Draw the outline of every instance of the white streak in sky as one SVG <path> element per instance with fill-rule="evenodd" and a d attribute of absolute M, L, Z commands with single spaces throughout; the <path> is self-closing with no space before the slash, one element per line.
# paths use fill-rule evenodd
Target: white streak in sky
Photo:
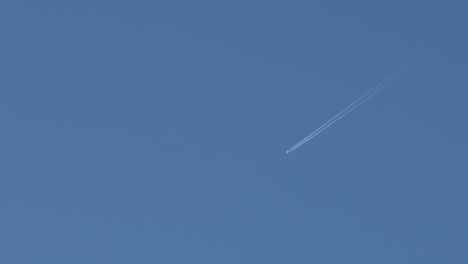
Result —
<path fill-rule="evenodd" d="M 295 145 L 293 147 L 286 151 L 286 153 L 290 153 L 304 144 L 308 141 L 316 136 L 330 126 L 345 116 L 353 110 L 378 93 L 387 86 L 396 78 L 407 70 L 409 66 L 405 66 L 394 73 L 379 83 L 352 103 L 329 120 L 317 129 Z"/>

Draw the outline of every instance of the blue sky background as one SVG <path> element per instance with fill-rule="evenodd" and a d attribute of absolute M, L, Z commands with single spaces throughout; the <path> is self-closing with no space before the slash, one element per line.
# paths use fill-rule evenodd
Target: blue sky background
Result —
<path fill-rule="evenodd" d="M 263 0 L 213 1 L 160 0 L 156 1 L 35 1 L 3 0 L 0 4 L 0 263 L 274 263 L 466 263 L 468 259 L 468 117 L 468 22 L 466 1 L 270 1 Z M 412 64 L 411 72 L 292 154 L 286 155 L 285 151 L 403 64 Z"/>

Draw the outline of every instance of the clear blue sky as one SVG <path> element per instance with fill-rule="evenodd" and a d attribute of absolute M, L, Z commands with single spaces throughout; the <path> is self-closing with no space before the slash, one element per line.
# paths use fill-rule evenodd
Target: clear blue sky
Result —
<path fill-rule="evenodd" d="M 61 1 L 3 0 L 0 4 L 0 262 L 9 264 L 194 263 L 200 264 L 241 263 L 356 263 L 363 264 L 466 263 L 468 259 L 468 40 L 467 1 L 275 1 L 257 0 L 223 1 L 205 0 L 111 1 L 107 0 Z M 412 65 L 412 71 L 313 140 L 288 156 L 285 151 L 381 80 L 406 63 Z"/>

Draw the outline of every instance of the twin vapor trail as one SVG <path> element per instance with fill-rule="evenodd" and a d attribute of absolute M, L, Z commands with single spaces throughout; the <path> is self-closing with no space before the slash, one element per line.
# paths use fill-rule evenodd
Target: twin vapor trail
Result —
<path fill-rule="evenodd" d="M 408 72 L 408 66 L 406 66 L 401 68 L 386 78 L 360 97 L 325 123 L 306 137 L 288 150 L 285 153 L 289 153 L 295 150 L 319 134 L 333 124 L 338 121 L 359 106 L 374 96 L 386 87 L 391 84 L 392 81 L 404 73 Z"/>

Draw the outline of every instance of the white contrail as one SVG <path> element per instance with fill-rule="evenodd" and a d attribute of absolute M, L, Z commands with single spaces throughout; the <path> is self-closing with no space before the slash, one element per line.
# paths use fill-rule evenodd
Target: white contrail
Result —
<path fill-rule="evenodd" d="M 388 77 L 370 90 L 364 94 L 356 100 L 351 104 L 337 114 L 312 133 L 305 138 L 299 142 L 289 150 L 287 152 L 291 151 L 302 145 L 302 143 L 306 141 L 311 137 L 315 135 L 316 133 L 320 131 L 330 123 L 344 114 L 350 110 L 354 106 L 362 100 L 363 100 L 367 97 L 378 88 L 385 84 L 386 82 L 390 80 L 392 76 Z"/>
<path fill-rule="evenodd" d="M 372 97 L 379 92 L 382 88 L 383 88 L 388 84 L 385 84 L 380 87 L 381 89 L 377 90 L 373 93 L 369 95 L 365 98 L 359 101 L 355 101 L 352 105 L 348 106 L 345 110 L 341 112 L 328 121 L 305 138 L 290 149 L 285 153 L 288 153 L 296 149 L 301 146 L 314 137 L 333 124 L 345 116 L 350 112 Z"/>
<path fill-rule="evenodd" d="M 347 113 L 355 108 L 359 103 L 359 105 L 366 100 L 382 89 L 383 89 L 387 82 L 391 80 L 394 75 L 388 77 L 370 90 L 360 97 L 347 107 L 341 111 L 329 120 L 316 130 L 305 138 L 299 142 L 289 150 L 287 151 L 289 152 L 295 149 L 307 141 L 312 137 L 314 136 L 319 132 L 326 128 L 331 123 L 340 118 Z"/>
<path fill-rule="evenodd" d="M 341 111 L 329 120 L 324 124 L 298 143 L 288 150 L 286 153 L 293 151 L 301 146 L 314 137 L 333 124 L 345 116 L 350 112 L 372 97 L 378 93 L 387 86 L 389 85 L 392 80 L 396 78 L 401 74 L 402 74 L 404 70 L 407 70 L 407 65 L 394 73 L 382 81 L 360 97 L 347 107 Z"/>

